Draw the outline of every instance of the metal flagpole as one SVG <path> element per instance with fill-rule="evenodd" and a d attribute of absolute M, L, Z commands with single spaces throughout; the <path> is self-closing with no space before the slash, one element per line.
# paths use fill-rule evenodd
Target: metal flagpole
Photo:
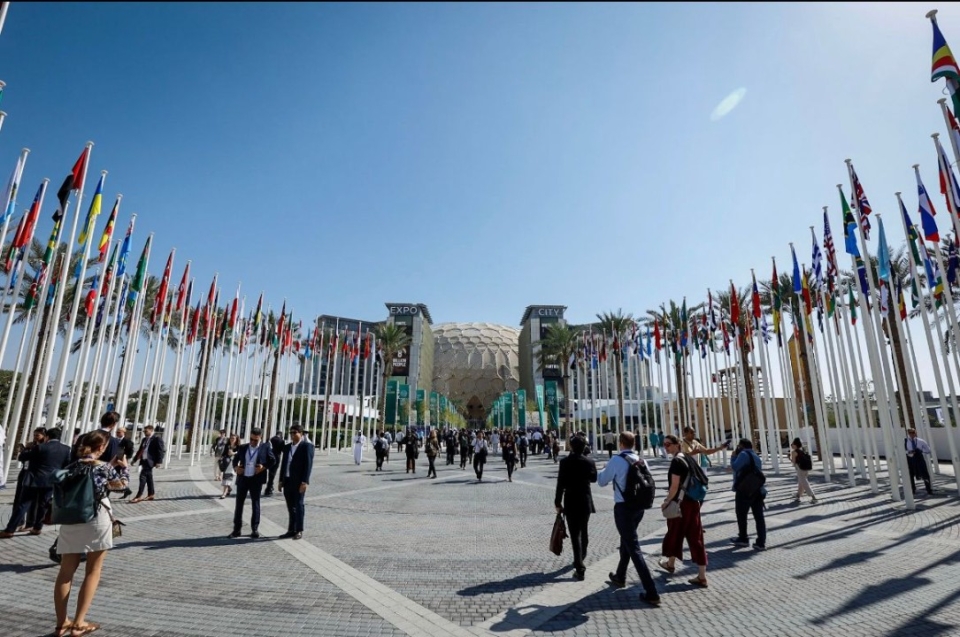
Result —
<path fill-rule="evenodd" d="M 839 297 L 835 303 L 835 316 L 834 327 L 836 331 L 836 347 L 839 366 L 837 376 L 842 380 L 848 417 L 849 429 L 857 465 L 857 471 L 862 478 L 870 478 L 873 492 L 878 493 L 875 470 L 875 466 L 870 457 L 870 446 L 863 432 L 867 430 L 869 420 L 865 416 L 864 403 L 858 398 L 850 379 L 854 378 L 858 391 L 860 386 L 855 374 L 855 369 L 849 362 L 840 327 L 845 321 L 843 313 L 842 292 L 838 291 Z"/>

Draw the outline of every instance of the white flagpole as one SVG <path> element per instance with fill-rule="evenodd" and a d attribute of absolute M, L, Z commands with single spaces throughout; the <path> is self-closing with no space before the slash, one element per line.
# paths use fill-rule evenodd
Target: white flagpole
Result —
<path fill-rule="evenodd" d="M 97 395 L 96 403 L 84 404 L 82 423 L 86 426 L 91 419 L 102 413 L 105 402 L 111 391 L 114 371 L 118 361 L 117 351 L 119 347 L 118 330 L 123 304 L 122 298 L 127 279 L 127 275 L 113 277 L 116 282 L 115 290 L 110 292 L 106 298 L 103 315 L 98 333 L 94 361 L 94 370 L 99 374 L 100 359 L 103 353 L 103 369 L 100 384 L 100 390 Z M 116 401 L 118 394 L 114 392 L 114 409 Z M 91 415 L 91 406 L 95 404 L 95 409 Z"/>
<path fill-rule="evenodd" d="M 855 375 L 855 369 L 851 369 L 841 334 L 840 324 L 845 322 L 843 311 L 843 304 L 842 293 L 838 288 L 835 307 L 834 325 L 837 356 L 839 363 L 837 375 L 843 384 L 847 414 L 849 425 L 848 429 L 852 441 L 857 467 L 857 472 L 861 478 L 871 477 L 871 489 L 877 489 L 874 463 L 870 459 L 870 447 L 865 438 L 864 433 L 867 427 L 864 406 L 857 396 L 857 392 L 852 389 L 851 378 L 854 378 L 859 391 L 859 381 Z"/>
<path fill-rule="evenodd" d="M 849 484 L 852 488 L 857 485 L 853 467 L 853 463 L 848 457 L 845 449 L 844 438 L 851 424 L 849 405 L 848 401 L 843 401 L 844 408 L 841 412 L 841 385 L 838 374 L 838 366 L 834 346 L 833 336 L 830 330 L 830 316 L 824 316 L 828 324 L 820 336 L 827 342 L 828 373 L 835 400 L 835 406 L 834 410 L 840 451 L 844 466 L 847 470 Z M 821 287 L 819 293 L 824 313 L 828 314 L 829 310 L 826 290 Z M 825 428 L 824 436 L 829 435 L 829 429 Z M 851 455 L 858 455 L 852 449 Z"/>
<path fill-rule="evenodd" d="M 880 455 L 874 430 L 880 428 L 879 419 L 879 409 L 875 421 L 871 406 L 872 402 L 867 394 L 867 388 L 868 378 L 866 373 L 861 343 L 861 339 L 851 324 L 845 324 L 845 330 L 847 331 L 848 347 L 856 364 L 851 363 L 856 381 L 858 372 L 861 380 L 857 380 L 859 397 L 859 402 L 863 405 L 864 417 L 863 421 L 869 433 L 867 439 L 874 471 L 879 472 L 882 468 L 880 462 Z"/>
<path fill-rule="evenodd" d="M 192 379 L 194 368 L 199 375 L 199 367 L 196 354 L 197 346 L 197 341 L 195 338 L 190 345 L 190 352 L 186 369 L 186 376 L 183 384 L 181 404 L 178 418 L 180 423 L 184 440 L 186 436 L 187 413 L 189 404 L 190 390 L 193 383 Z M 182 459 L 182 453 L 184 445 L 182 442 L 178 452 L 178 459 Z M 197 434 L 194 428 L 193 435 Z M 197 444 L 193 442 L 194 447 Z"/>
<path fill-rule="evenodd" d="M 5 246 L 10 223 L 16 206 L 16 198 L 19 192 L 23 172 L 29 153 L 31 152 L 29 148 L 23 148 L 16 164 L 9 183 L 5 193 L 3 202 L 4 206 L 3 210 L 4 222 L 0 234 L 0 247 Z M 0 349 L 0 360 L 2 360 L 2 349 Z"/>
<path fill-rule="evenodd" d="M 22 361 L 25 365 L 24 370 L 20 372 L 19 377 L 23 379 L 21 383 L 17 383 L 18 374 L 14 374 L 11 379 L 10 393 L 4 410 L 2 424 L 4 430 L 14 432 L 10 425 L 19 421 L 17 418 L 10 420 L 11 408 L 14 403 L 9 397 L 16 388 L 17 392 L 16 402 L 22 405 L 27 385 L 26 379 L 31 365 L 29 357 L 24 360 L 24 355 L 27 343 L 32 340 L 32 335 L 28 337 L 28 333 L 36 330 L 37 326 L 30 323 L 33 312 L 32 307 L 27 313 L 25 324 L 33 329 L 29 330 L 25 327 L 21 335 L 20 343 L 16 360 L 13 369 L 19 371 Z M 8 474 L 12 457 L 13 450 L 16 445 L 12 443 L 6 445 L 3 467 L 5 472 L 4 483 Z M 24 427 L 21 433 L 21 443 L 25 442 L 25 436 L 30 427 Z M 20 412 L 18 407 L 15 412 Z"/>

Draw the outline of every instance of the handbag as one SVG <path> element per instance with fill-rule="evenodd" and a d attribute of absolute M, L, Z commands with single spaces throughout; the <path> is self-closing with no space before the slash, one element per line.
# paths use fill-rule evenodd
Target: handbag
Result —
<path fill-rule="evenodd" d="M 662 510 L 663 517 L 668 520 L 679 518 L 681 517 L 680 500 L 672 500 Z"/>
<path fill-rule="evenodd" d="M 550 551 L 558 556 L 562 554 L 563 548 L 563 540 L 568 537 L 565 526 L 564 520 L 562 514 L 557 513 L 550 538 Z"/>
<path fill-rule="evenodd" d="M 117 538 L 122 536 L 122 527 L 126 525 L 121 521 L 114 518 L 112 521 L 112 537 Z"/>

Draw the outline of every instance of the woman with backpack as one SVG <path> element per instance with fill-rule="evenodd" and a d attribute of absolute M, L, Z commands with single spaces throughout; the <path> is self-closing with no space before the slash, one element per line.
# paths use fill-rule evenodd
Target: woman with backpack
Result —
<path fill-rule="evenodd" d="M 376 433 L 374 440 L 373 447 L 375 452 L 376 466 L 375 471 L 382 471 L 383 464 L 390 447 L 390 441 L 385 436 L 382 430 Z"/>
<path fill-rule="evenodd" d="M 425 449 L 428 461 L 428 478 L 436 478 L 437 476 L 435 465 L 436 458 L 438 457 L 440 449 L 436 429 L 432 429 L 425 445 Z"/>
<path fill-rule="evenodd" d="M 692 586 L 708 587 L 706 575 L 707 561 L 701 517 L 702 495 L 706 492 L 698 485 L 694 485 L 694 478 L 702 478 L 702 472 L 698 464 L 693 458 L 682 453 L 679 440 L 675 435 L 665 435 L 662 444 L 667 453 L 673 455 L 668 472 L 668 493 L 660 508 L 664 510 L 673 502 L 679 502 L 680 516 L 667 519 L 667 532 L 662 543 L 662 553 L 665 560 L 658 560 L 658 566 L 668 573 L 675 573 L 675 560 L 682 559 L 684 538 L 686 539 L 690 552 L 691 560 L 698 565 L 698 576 L 688 581 Z M 686 492 L 690 492 L 691 497 L 686 497 Z"/>
<path fill-rule="evenodd" d="M 790 461 L 795 467 L 797 472 L 798 488 L 796 496 L 793 503 L 798 505 L 804 492 L 808 493 L 811 497 L 811 503 L 816 504 L 818 501 L 812 488 L 808 480 L 809 473 L 812 469 L 812 459 L 809 453 L 805 450 L 799 437 L 796 437 L 791 444 Z"/>
<path fill-rule="evenodd" d="M 124 490 L 129 482 L 129 473 L 126 461 L 122 454 L 105 463 L 98 459 L 106 449 L 110 436 L 108 432 L 97 430 L 84 435 L 77 444 L 78 460 L 67 467 L 67 476 L 77 475 L 79 480 L 92 480 L 95 513 L 89 520 L 67 523 L 62 517 L 57 551 L 61 556 L 61 565 L 55 582 L 54 597 L 56 617 L 55 636 L 63 637 L 69 633 L 72 637 L 81 637 L 97 630 L 100 626 L 85 619 L 97 589 L 106 552 L 113 547 L 113 525 L 109 496 L 110 490 Z M 75 616 L 72 622 L 66 615 L 74 575 L 84 554 L 86 557 L 85 575 L 78 596 Z M 60 489 L 55 485 L 54 520 L 75 510 L 57 497 Z"/>
<path fill-rule="evenodd" d="M 239 436 L 231 433 L 223 448 L 218 462 L 222 473 L 222 493 L 219 499 L 224 499 L 230 495 L 232 491 L 232 487 L 235 475 L 235 470 L 233 464 L 233 456 L 235 455 L 240 444 Z"/>

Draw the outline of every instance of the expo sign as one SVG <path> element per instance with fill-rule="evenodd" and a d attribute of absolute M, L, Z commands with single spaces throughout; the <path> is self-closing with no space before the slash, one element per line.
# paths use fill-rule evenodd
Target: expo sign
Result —
<path fill-rule="evenodd" d="M 388 307 L 391 316 L 414 316 L 420 313 L 419 307 L 415 305 L 390 305 Z"/>

